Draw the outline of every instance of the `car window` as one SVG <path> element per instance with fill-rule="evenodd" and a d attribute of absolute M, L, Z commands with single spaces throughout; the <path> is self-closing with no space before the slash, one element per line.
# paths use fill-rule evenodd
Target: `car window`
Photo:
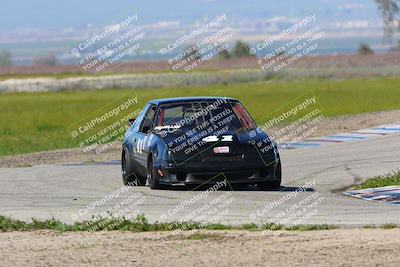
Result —
<path fill-rule="evenodd" d="M 232 105 L 232 108 L 237 118 L 238 118 L 245 129 L 252 129 L 256 128 L 256 125 L 249 114 L 241 104 L 237 102 Z"/>
<path fill-rule="evenodd" d="M 175 107 L 174 107 L 166 109 L 163 109 L 163 115 L 164 113 L 163 120 L 167 122 L 167 124 L 173 124 L 171 121 L 175 119 L 175 118 L 180 119 L 182 118 L 184 114 L 182 111 L 182 107 L 181 106 Z"/>
<path fill-rule="evenodd" d="M 135 132 L 138 132 L 141 125 L 142 120 L 145 115 L 145 111 L 147 111 L 149 106 L 149 104 L 146 104 L 141 111 L 135 120 L 132 126 L 132 130 Z"/>
<path fill-rule="evenodd" d="M 216 117 L 223 118 L 222 114 L 224 114 L 228 109 L 232 111 L 234 115 L 233 119 L 229 120 L 229 128 L 236 130 L 243 128 L 248 129 L 255 128 L 255 123 L 241 104 L 237 102 L 229 103 L 223 103 L 211 109 L 209 108 L 211 104 L 215 104 L 214 102 L 208 101 L 194 101 L 192 102 L 186 102 L 166 104 L 160 106 L 155 125 L 160 126 L 180 124 L 183 127 L 190 127 L 197 126 L 207 121 L 213 124 L 215 120 L 212 119 Z"/>
<path fill-rule="evenodd" d="M 189 119 L 195 114 L 202 111 L 202 106 L 200 102 L 186 102 L 182 103 L 176 103 L 161 105 L 158 114 L 156 121 L 158 126 L 167 125 L 172 125 L 176 124 L 185 120 L 185 119 Z M 197 118 L 193 120 L 193 123 L 197 123 L 201 120 L 204 121 L 204 118 Z M 186 120 L 186 124 L 189 122 Z"/>
<path fill-rule="evenodd" d="M 139 130 L 139 132 L 146 133 L 150 130 L 153 124 L 156 111 L 157 107 L 155 105 L 151 105 L 153 106 L 150 106 L 145 115 L 141 123 Z"/>

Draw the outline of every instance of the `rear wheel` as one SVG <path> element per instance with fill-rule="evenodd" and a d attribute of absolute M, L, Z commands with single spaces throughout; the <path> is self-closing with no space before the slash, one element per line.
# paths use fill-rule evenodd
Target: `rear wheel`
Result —
<path fill-rule="evenodd" d="M 133 165 L 129 152 L 125 147 L 122 152 L 121 160 L 122 174 L 123 184 L 128 186 L 129 185 L 144 186 L 146 182 L 146 177 L 141 176 L 134 170 Z"/>
<path fill-rule="evenodd" d="M 153 165 L 153 159 L 151 156 L 148 161 L 147 172 L 147 178 L 149 185 L 150 188 L 153 189 L 160 189 L 161 187 L 160 183 L 159 182 L 159 175 L 156 169 Z"/>
<path fill-rule="evenodd" d="M 281 185 L 282 175 L 281 166 L 281 162 L 279 161 L 275 169 L 275 171 L 274 175 L 275 179 L 274 180 L 258 183 L 257 184 L 258 187 L 262 189 L 278 189 Z"/>

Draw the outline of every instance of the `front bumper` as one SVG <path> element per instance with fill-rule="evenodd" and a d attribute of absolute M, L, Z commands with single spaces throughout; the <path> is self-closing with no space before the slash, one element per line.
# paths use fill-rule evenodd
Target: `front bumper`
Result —
<path fill-rule="evenodd" d="M 260 182 L 271 181 L 275 179 L 275 173 L 279 159 L 278 157 L 277 159 L 269 162 L 261 161 L 222 162 L 189 162 L 178 164 L 170 162 L 164 162 L 157 168 L 162 171 L 163 176 L 160 176 L 160 183 L 172 185 L 175 184 L 197 184 L 214 184 L 219 181 L 227 180 L 231 184 L 254 184 Z"/>

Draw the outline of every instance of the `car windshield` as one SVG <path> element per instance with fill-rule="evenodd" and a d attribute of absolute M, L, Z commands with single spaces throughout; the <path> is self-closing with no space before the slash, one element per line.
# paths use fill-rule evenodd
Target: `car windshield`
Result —
<path fill-rule="evenodd" d="M 164 104 L 160 106 L 156 119 L 156 128 L 160 129 L 166 127 L 182 128 L 185 127 L 194 127 L 204 125 L 219 125 L 219 127 L 224 124 L 228 125 L 230 129 L 237 130 L 244 128 L 245 129 L 252 129 L 257 127 L 251 117 L 241 104 L 235 101 L 216 100 L 214 101 L 195 101 Z"/>

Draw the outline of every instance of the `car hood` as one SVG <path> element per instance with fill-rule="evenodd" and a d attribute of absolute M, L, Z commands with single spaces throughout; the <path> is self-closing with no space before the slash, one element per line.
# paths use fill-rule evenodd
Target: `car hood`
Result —
<path fill-rule="evenodd" d="M 259 128 L 250 130 L 241 130 L 237 131 L 233 130 L 229 130 L 218 133 L 212 133 L 208 134 L 201 132 L 194 133 L 187 129 L 182 128 L 174 131 L 166 132 L 158 131 L 154 133 L 161 138 L 168 148 L 175 156 L 181 158 L 186 156 L 188 157 L 199 156 L 203 157 L 216 156 L 211 148 L 218 146 L 230 146 L 230 154 L 256 153 L 259 154 L 261 149 L 267 147 L 268 149 L 264 149 L 265 157 L 270 158 L 274 157 L 274 148 L 275 146 L 266 133 Z"/>

